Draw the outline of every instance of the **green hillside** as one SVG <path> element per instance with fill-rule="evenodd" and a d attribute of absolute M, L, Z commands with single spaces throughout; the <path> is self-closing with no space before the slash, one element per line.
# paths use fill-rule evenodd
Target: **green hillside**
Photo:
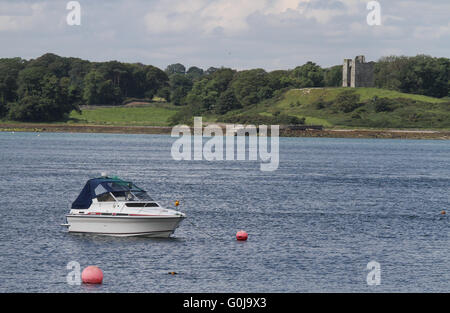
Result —
<path fill-rule="evenodd" d="M 441 99 L 419 95 L 407 94 L 389 90 L 373 88 L 306 88 L 289 90 L 279 96 L 242 109 L 231 111 L 223 115 L 215 114 L 197 114 L 190 111 L 190 107 L 173 105 L 166 103 L 153 103 L 148 105 L 135 107 L 91 107 L 87 109 L 83 109 L 81 115 L 74 110 L 70 115 L 68 123 L 104 125 L 131 126 L 168 126 L 174 124 L 173 117 L 177 115 L 190 116 L 196 115 L 203 116 L 204 122 L 224 122 L 250 124 L 293 124 L 304 119 L 305 124 L 322 125 L 326 127 L 353 128 L 399 128 L 450 129 L 450 99 Z"/>
<path fill-rule="evenodd" d="M 249 115 L 276 116 L 281 114 L 305 118 L 305 124 L 320 124 L 326 127 L 362 127 L 385 128 L 450 128 L 450 100 L 403 93 L 389 90 L 373 88 L 358 88 L 354 89 L 344 88 L 307 88 L 303 89 L 291 89 L 276 99 L 271 99 L 247 109 L 231 112 L 226 115 L 225 120 L 241 115 Z"/>

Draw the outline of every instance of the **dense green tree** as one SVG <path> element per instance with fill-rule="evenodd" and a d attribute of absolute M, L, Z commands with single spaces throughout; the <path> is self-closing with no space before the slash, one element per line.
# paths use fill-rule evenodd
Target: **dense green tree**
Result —
<path fill-rule="evenodd" d="M 175 63 L 177 64 L 172 64 L 167 66 L 165 70 L 166 74 L 169 76 L 176 74 L 182 74 L 182 75 L 186 74 L 186 70 L 185 66 L 179 63 Z"/>
<path fill-rule="evenodd" d="M 152 98 L 151 94 L 152 95 L 157 94 L 159 90 L 163 89 L 167 89 L 169 86 L 169 79 L 166 73 L 156 67 L 152 66 L 146 66 L 145 71 L 146 69 L 146 80 L 143 88 L 145 97 Z M 163 97 L 167 100 L 170 98 Z"/>
<path fill-rule="evenodd" d="M 248 106 L 256 103 L 267 98 L 271 97 L 272 89 L 269 85 L 269 76 L 265 70 L 261 69 L 255 69 L 253 70 L 249 70 L 238 72 L 233 79 L 231 86 L 233 90 L 236 97 L 243 107 Z"/>
<path fill-rule="evenodd" d="M 132 91 L 134 82 L 131 72 L 132 72 L 131 65 L 118 62 L 119 61 L 102 62 L 96 66 L 96 70 L 103 76 L 104 82 L 100 89 L 104 90 L 104 92 L 112 92 L 114 95 L 109 95 L 102 93 L 102 97 L 103 101 L 112 101 L 112 104 L 120 104 L 124 98 L 130 96 L 134 96 L 129 92 L 130 88 Z"/>
<path fill-rule="evenodd" d="M 218 70 L 220 69 L 215 67 L 214 67 L 210 67 L 203 73 L 206 75 L 210 75 L 214 73 Z"/>
<path fill-rule="evenodd" d="M 68 76 L 70 80 L 70 84 L 68 88 L 69 90 L 69 99 L 74 105 L 78 106 L 83 104 L 84 79 L 87 74 L 91 70 L 92 66 L 91 62 L 84 60 L 76 58 L 69 58 L 70 64 L 70 69 L 68 72 Z"/>
<path fill-rule="evenodd" d="M 61 120 L 64 115 L 64 111 L 60 104 L 56 103 L 55 100 L 35 95 L 27 95 L 22 98 L 16 103 L 11 103 L 9 111 L 9 119 L 27 122 L 45 122 Z"/>
<path fill-rule="evenodd" d="M 0 118 L 4 116 L 7 112 L 7 103 L 9 102 L 16 101 L 18 96 L 17 91 L 18 86 L 17 84 L 17 80 L 19 73 L 25 66 L 26 61 L 25 61 L 20 58 L 13 58 L 9 59 L 0 59 Z"/>
<path fill-rule="evenodd" d="M 221 94 L 228 89 L 233 78 L 236 72 L 231 69 L 227 68 L 221 68 L 211 74 L 205 76 L 201 79 L 195 82 L 192 89 L 189 93 L 186 98 L 186 103 L 191 106 L 200 107 L 205 111 L 213 111 Z"/>
<path fill-rule="evenodd" d="M 184 104 L 184 99 L 192 87 L 192 82 L 189 78 L 182 74 L 174 74 L 170 76 L 170 81 L 171 93 L 170 97 L 172 102 L 176 105 L 179 105 Z"/>
<path fill-rule="evenodd" d="M 99 92 L 100 86 L 99 88 L 100 84 L 104 81 L 104 78 L 102 74 L 96 70 L 92 70 L 85 76 L 84 81 L 83 99 L 85 103 L 90 105 L 94 104 L 98 104 L 101 103 L 101 96 Z"/>
<path fill-rule="evenodd" d="M 59 78 L 69 76 L 70 66 L 70 59 L 61 57 L 57 55 L 51 53 L 47 53 L 36 59 L 32 60 L 27 64 L 27 68 L 30 67 L 45 68 L 47 72 L 51 73 Z"/>
<path fill-rule="evenodd" d="M 51 74 L 47 68 L 39 66 L 32 66 L 30 67 L 28 66 L 20 72 L 18 76 L 17 82 L 18 88 L 18 93 L 19 99 L 28 95 L 33 95 L 35 94 L 40 95 L 41 91 L 41 80 L 47 75 Z"/>
<path fill-rule="evenodd" d="M 268 73 L 268 85 L 273 91 L 278 90 L 294 86 L 295 85 L 295 81 L 296 80 L 291 77 L 290 71 L 284 70 L 276 70 Z"/>
<path fill-rule="evenodd" d="M 215 108 L 215 112 L 219 114 L 224 114 L 230 111 L 241 108 L 242 107 L 241 105 L 235 96 L 233 90 L 231 89 L 227 89 L 226 91 L 222 92 L 218 98 L 214 108 Z"/>
<path fill-rule="evenodd" d="M 308 62 L 301 66 L 296 67 L 292 72 L 292 76 L 296 79 L 296 83 L 297 87 L 301 88 L 312 87 L 324 87 L 324 72 L 322 68 L 318 65 L 312 62 Z"/>
<path fill-rule="evenodd" d="M 436 97 L 444 97 L 450 95 L 450 60 L 446 58 L 435 58 L 424 55 L 419 55 L 414 57 L 396 56 L 383 57 L 377 63 L 375 67 L 375 83 L 377 87 L 395 90 L 407 93 L 413 93 L 426 95 Z"/>
<path fill-rule="evenodd" d="M 330 68 L 325 69 L 324 72 L 324 86 L 327 87 L 341 87 L 342 85 L 342 65 L 338 65 Z"/>
<path fill-rule="evenodd" d="M 5 117 L 6 116 L 8 112 L 8 108 L 6 103 L 0 101 L 0 119 Z"/>
<path fill-rule="evenodd" d="M 87 104 L 91 105 L 114 104 L 121 104 L 121 99 L 120 88 L 114 85 L 114 84 L 111 80 L 107 80 L 101 72 L 97 70 L 91 70 L 86 76 L 84 82 L 83 100 Z"/>
<path fill-rule="evenodd" d="M 70 84 L 70 77 L 64 77 L 60 79 L 50 72 L 42 78 L 39 89 L 36 89 L 20 98 L 18 102 L 13 102 L 9 104 L 9 118 L 14 120 L 38 122 L 46 122 L 62 120 L 74 109 L 78 110 L 78 107 L 71 101 L 69 92 Z"/>
<path fill-rule="evenodd" d="M 200 68 L 195 66 L 192 66 L 187 70 L 186 75 L 193 80 L 196 80 L 202 77 L 204 73 L 203 69 Z"/>
<path fill-rule="evenodd" d="M 168 87 L 163 87 L 157 90 L 156 96 L 164 99 L 168 102 L 172 101 L 171 100 L 170 95 L 171 94 L 170 87 L 166 86 Z"/>

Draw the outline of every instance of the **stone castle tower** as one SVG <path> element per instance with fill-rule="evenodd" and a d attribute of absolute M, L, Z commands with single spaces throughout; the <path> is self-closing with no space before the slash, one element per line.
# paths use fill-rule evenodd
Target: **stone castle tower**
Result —
<path fill-rule="evenodd" d="M 361 55 L 356 57 L 352 60 L 353 59 L 345 59 L 343 67 L 343 87 L 350 87 L 354 88 L 359 87 L 374 87 L 374 66 L 375 62 L 365 62 L 365 56 Z"/>

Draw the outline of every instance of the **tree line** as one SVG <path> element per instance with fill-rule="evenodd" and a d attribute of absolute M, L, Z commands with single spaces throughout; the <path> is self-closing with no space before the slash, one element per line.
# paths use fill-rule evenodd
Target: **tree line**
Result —
<path fill-rule="evenodd" d="M 377 87 L 399 91 L 406 93 L 417 94 L 440 98 L 446 97 L 450 97 L 450 58 L 435 58 L 424 55 L 418 55 L 414 57 L 396 56 L 383 57 L 375 64 L 375 83 Z"/>
<path fill-rule="evenodd" d="M 0 59 L 0 118 L 21 121 L 60 121 L 65 119 L 72 110 L 80 110 L 80 105 L 119 105 L 130 99 L 140 99 L 151 101 L 156 96 L 176 105 L 185 107 L 174 117 L 178 121 L 182 121 L 184 117 L 196 114 L 224 114 L 232 110 L 249 107 L 275 97 L 279 97 L 287 90 L 293 88 L 322 87 L 339 87 L 342 83 L 342 65 L 324 68 L 312 62 L 308 62 L 291 70 L 277 70 L 268 72 L 263 69 L 255 69 L 238 71 L 230 68 L 219 68 L 211 67 L 205 70 L 195 66 L 188 68 L 179 63 L 169 65 L 164 71 L 156 67 L 139 63 L 124 63 L 116 61 L 102 62 L 92 62 L 76 58 L 68 58 L 49 53 L 36 59 L 26 60 L 19 58 L 8 58 Z M 426 56 L 414 57 L 384 57 L 375 65 L 375 80 L 377 87 L 438 97 L 450 96 L 450 60 L 445 58 L 434 58 Z"/>

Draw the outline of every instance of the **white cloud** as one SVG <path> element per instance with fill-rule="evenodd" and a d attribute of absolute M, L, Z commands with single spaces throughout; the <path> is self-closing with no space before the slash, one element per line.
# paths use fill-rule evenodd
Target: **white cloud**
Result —
<path fill-rule="evenodd" d="M 448 25 L 444 25 L 437 27 L 423 26 L 419 26 L 415 28 L 414 33 L 414 37 L 421 40 L 433 38 L 434 39 L 441 39 L 441 38 L 446 36 L 450 36 L 450 23 L 446 24 Z"/>
<path fill-rule="evenodd" d="M 5 5 L 8 3 L 3 3 L 0 7 L 0 31 L 12 31 L 29 30 L 34 28 L 36 24 L 43 20 L 45 12 L 45 3 L 35 3 L 31 5 L 23 3 L 14 3 L 9 5 Z"/>
<path fill-rule="evenodd" d="M 218 28 L 222 29 L 227 34 L 234 34 L 249 28 L 247 18 L 251 15 L 257 13 L 264 15 L 282 14 L 290 10 L 297 12 L 302 12 L 301 3 L 307 3 L 311 0 L 242 0 L 238 1 L 234 0 L 174 0 L 169 7 L 166 1 L 160 1 L 155 4 L 151 10 L 145 17 L 147 28 L 150 33 L 169 33 L 187 31 L 198 31 L 204 34 L 209 34 L 213 32 Z"/>
<path fill-rule="evenodd" d="M 268 69 L 291 68 L 310 60 L 323 65 L 339 64 L 344 58 L 365 53 L 368 60 L 375 60 L 391 51 L 409 55 L 424 53 L 439 56 L 448 56 L 450 29 L 448 17 L 450 0 L 399 0 L 393 1 L 381 0 L 382 26 L 370 27 L 366 22 L 368 0 L 113 0 L 80 1 L 82 8 L 82 26 L 67 26 L 67 0 L 0 0 L 0 42 L 5 43 L 0 50 L 0 57 L 15 57 L 34 58 L 47 52 L 99 61 L 113 60 L 140 62 L 164 68 L 167 64 L 179 62 L 206 68 L 210 66 L 226 66 L 243 69 L 260 67 Z"/>
<path fill-rule="evenodd" d="M 227 35 L 237 34 L 249 28 L 248 18 L 255 14 L 272 18 L 285 19 L 312 19 L 322 24 L 328 24 L 334 17 L 345 16 L 353 16 L 357 15 L 364 16 L 366 0 L 171 0 L 169 6 L 167 0 L 157 0 L 145 17 L 145 21 L 148 31 L 153 34 L 162 34 L 193 31 L 203 34 L 211 34 L 217 29 L 221 29 Z"/>

